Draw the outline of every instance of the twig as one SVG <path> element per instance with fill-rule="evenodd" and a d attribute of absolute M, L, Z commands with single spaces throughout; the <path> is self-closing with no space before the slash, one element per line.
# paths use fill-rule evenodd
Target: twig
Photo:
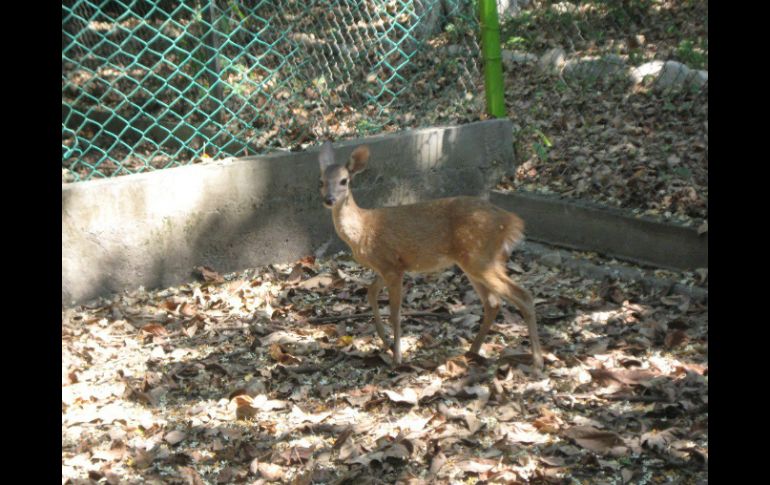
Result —
<path fill-rule="evenodd" d="M 307 322 L 312 324 L 334 322 L 342 320 L 355 319 L 364 319 L 374 317 L 372 312 L 365 313 L 349 314 L 333 316 L 312 318 L 307 320 Z M 447 313 L 421 312 L 409 312 L 401 314 L 404 317 L 430 317 L 442 319 L 448 319 L 454 317 L 454 315 Z"/>
<path fill-rule="evenodd" d="M 616 401 L 645 402 L 649 403 L 654 402 L 671 402 L 667 397 L 661 396 L 650 396 L 622 395 L 606 395 L 602 398 L 609 400 Z"/>
<path fill-rule="evenodd" d="M 334 366 L 345 358 L 345 354 L 340 353 L 337 357 L 327 364 L 321 365 L 310 364 L 294 367 L 284 367 L 289 373 L 294 374 L 312 373 L 319 372 L 324 372 Z"/>

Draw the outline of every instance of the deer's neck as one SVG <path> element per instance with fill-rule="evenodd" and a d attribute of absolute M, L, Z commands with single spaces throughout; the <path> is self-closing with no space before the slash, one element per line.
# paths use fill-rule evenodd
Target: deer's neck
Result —
<path fill-rule="evenodd" d="M 366 211 L 358 207 L 352 195 L 353 194 L 349 194 L 344 201 L 333 208 L 333 221 L 338 235 L 352 248 L 359 245 L 365 236 L 365 227 L 364 220 Z"/>

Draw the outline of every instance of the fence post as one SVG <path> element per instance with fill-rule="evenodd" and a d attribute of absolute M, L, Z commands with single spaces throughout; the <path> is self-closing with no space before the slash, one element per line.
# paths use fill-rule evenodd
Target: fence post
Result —
<path fill-rule="evenodd" d="M 479 16 L 481 31 L 482 56 L 484 65 L 485 91 L 488 113 L 493 116 L 499 118 L 506 116 L 503 84 L 499 25 L 496 0 L 479 0 Z"/>

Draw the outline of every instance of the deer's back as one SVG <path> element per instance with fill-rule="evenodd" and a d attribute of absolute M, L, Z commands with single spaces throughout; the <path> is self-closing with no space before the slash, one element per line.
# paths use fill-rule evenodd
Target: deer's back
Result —
<path fill-rule="evenodd" d="M 465 266 L 474 262 L 498 259 L 502 256 L 507 258 L 516 243 L 523 236 L 523 222 L 514 214 L 499 208 L 487 201 L 473 197 L 455 197 L 434 200 L 401 206 L 380 208 L 366 211 L 366 237 L 355 253 L 360 262 L 377 270 L 395 267 L 404 271 L 426 272 L 439 270 L 456 263 Z"/>

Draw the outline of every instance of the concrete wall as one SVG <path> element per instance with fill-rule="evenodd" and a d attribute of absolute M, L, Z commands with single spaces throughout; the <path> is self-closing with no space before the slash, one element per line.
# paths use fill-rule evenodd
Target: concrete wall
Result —
<path fill-rule="evenodd" d="M 565 200 L 554 197 L 528 193 L 501 193 L 492 191 L 490 201 L 503 208 L 516 212 L 526 223 L 525 232 L 527 239 L 579 250 L 593 251 L 608 256 L 641 264 L 680 270 L 689 270 L 708 267 L 708 238 L 706 234 L 698 235 L 697 229 L 630 215 L 621 210 L 597 205 L 586 201 Z"/>
<path fill-rule="evenodd" d="M 218 162 L 62 186 L 62 304 L 68 305 L 110 293 L 138 287 L 158 288 L 191 280 L 193 267 L 205 264 L 223 273 L 270 263 L 292 261 L 325 248 L 327 253 L 343 248 L 333 229 L 330 212 L 322 206 L 317 186 L 319 175 L 316 151 L 248 157 L 225 163 Z M 508 120 L 492 120 L 455 127 L 422 129 L 375 137 L 335 145 L 337 161 L 344 161 L 355 146 L 367 143 L 371 150 L 370 168 L 355 179 L 356 201 L 363 207 L 401 204 L 440 196 L 482 194 L 513 166 L 512 126 Z"/>

